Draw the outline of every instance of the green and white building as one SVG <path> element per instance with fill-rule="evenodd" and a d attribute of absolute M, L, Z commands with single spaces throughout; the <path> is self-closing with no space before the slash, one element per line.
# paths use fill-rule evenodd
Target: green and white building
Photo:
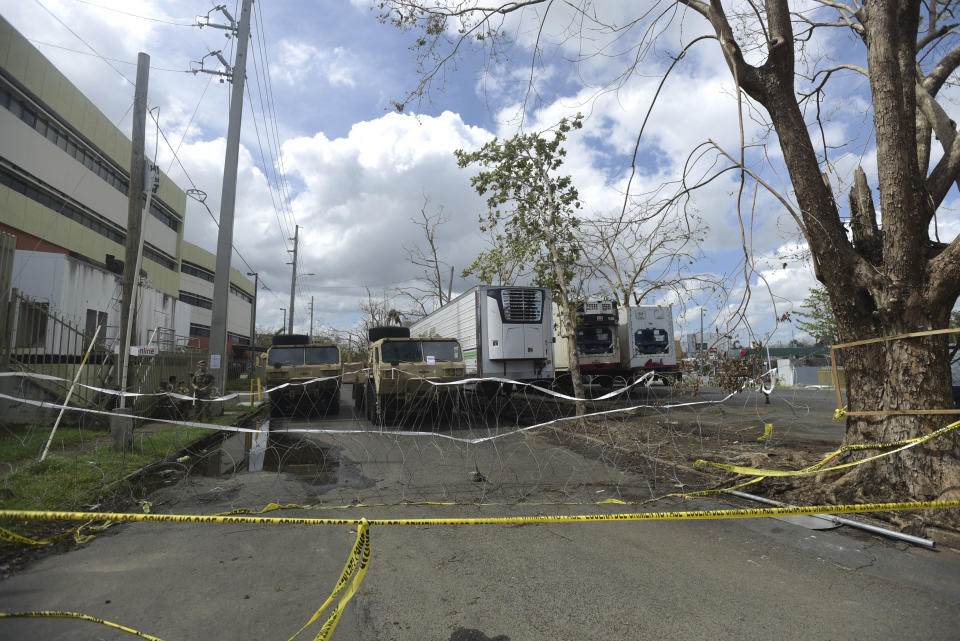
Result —
<path fill-rule="evenodd" d="M 0 15 L 0 231 L 17 236 L 11 286 L 78 327 L 108 326 L 107 338 L 115 337 L 120 323 L 120 281 L 127 222 L 129 166 L 132 142 L 115 125 L 31 44 Z M 160 186 L 144 223 L 144 249 L 140 282 L 137 328 L 131 343 L 142 346 L 162 335 L 178 344 L 206 348 L 209 336 L 215 255 L 183 240 L 186 194 L 167 176 L 161 173 Z M 233 268 L 228 319 L 229 342 L 248 345 L 253 282 Z"/>

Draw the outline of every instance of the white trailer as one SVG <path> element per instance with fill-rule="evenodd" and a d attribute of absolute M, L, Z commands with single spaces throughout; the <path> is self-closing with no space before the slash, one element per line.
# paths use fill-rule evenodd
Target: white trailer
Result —
<path fill-rule="evenodd" d="M 554 378 L 554 363 L 551 293 L 547 288 L 514 286 L 476 286 L 466 291 L 446 305 L 411 325 L 411 337 L 437 336 L 457 339 L 462 346 L 467 376 L 486 377 L 498 376 L 520 381 L 534 381 Z"/>
<path fill-rule="evenodd" d="M 647 306 L 620 307 L 619 328 L 621 351 L 621 366 L 634 378 L 652 370 L 664 382 L 678 381 L 681 375 L 678 365 L 676 344 L 674 338 L 674 328 L 672 312 L 672 306 Z"/>

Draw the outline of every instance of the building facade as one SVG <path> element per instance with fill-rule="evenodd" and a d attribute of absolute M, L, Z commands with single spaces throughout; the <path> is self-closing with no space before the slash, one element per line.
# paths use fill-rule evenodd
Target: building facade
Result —
<path fill-rule="evenodd" d="M 213 302 L 214 278 L 216 258 L 214 254 L 184 240 L 181 245 L 181 281 L 178 296 L 180 301 L 191 306 L 189 332 L 191 343 L 205 351 L 209 348 Z M 228 351 L 233 357 L 239 347 L 247 348 L 250 343 L 250 329 L 251 307 L 254 302 L 253 285 L 237 268 L 231 268 L 227 321 L 227 333 Z"/>
<path fill-rule="evenodd" d="M 0 230 L 17 237 L 11 284 L 20 293 L 81 328 L 106 325 L 106 338 L 117 336 L 120 323 L 120 287 L 126 238 L 131 140 L 0 15 Z M 159 190 L 143 223 L 144 249 L 138 288 L 137 320 L 131 343 L 144 346 L 162 336 L 170 344 L 205 349 L 208 345 L 212 301 L 214 254 L 183 241 L 186 195 L 170 178 L 161 173 Z M 253 298 L 253 283 L 237 270 L 232 270 L 228 328 L 232 344 L 248 343 L 250 308 Z"/>

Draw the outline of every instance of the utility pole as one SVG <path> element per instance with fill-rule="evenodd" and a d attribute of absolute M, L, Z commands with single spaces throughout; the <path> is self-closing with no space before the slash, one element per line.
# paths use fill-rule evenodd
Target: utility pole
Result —
<path fill-rule="evenodd" d="M 311 296 L 310 305 L 310 327 L 309 332 L 310 342 L 314 341 L 313 340 L 314 314 L 314 298 L 315 297 Z"/>
<path fill-rule="evenodd" d="M 256 363 L 255 359 L 256 329 L 257 296 L 258 296 L 258 272 L 247 272 L 246 276 L 254 276 L 255 281 L 253 301 L 251 307 L 250 334 L 250 368 L 251 376 L 254 371 Z"/>
<path fill-rule="evenodd" d="M 698 352 L 701 356 L 702 360 L 704 353 L 704 347 L 703 343 L 704 337 L 703 323 L 704 315 L 704 311 L 701 307 L 700 330 L 700 342 L 698 345 Z"/>
<path fill-rule="evenodd" d="M 239 23 L 235 23 L 230 15 L 221 9 L 231 22 L 229 30 L 235 33 L 237 38 L 234 65 L 230 74 L 232 85 L 229 120 L 224 167 L 216 261 L 209 359 L 210 370 L 215 379 L 217 388 L 222 392 L 225 388 L 227 365 L 227 318 L 228 312 L 237 173 L 248 41 L 250 34 L 250 17 L 252 0 L 243 0 Z"/>
<path fill-rule="evenodd" d="M 122 279 L 121 310 L 118 362 L 119 368 L 119 391 L 126 392 L 131 334 L 134 326 L 131 321 L 135 307 L 134 303 L 135 285 L 139 277 L 139 253 L 142 247 L 143 200 L 145 188 L 145 160 L 144 155 L 147 100 L 150 56 L 140 51 L 138 59 L 131 143 L 131 157 L 129 179 L 127 232 L 126 236 L 124 270 Z M 117 417 L 111 420 L 111 432 L 114 451 L 125 451 L 133 448 L 132 419 L 125 417 Z M 126 412 L 125 396 L 121 395 L 119 405 L 122 414 Z"/>
<path fill-rule="evenodd" d="M 286 314 L 287 310 L 284 308 L 280 308 L 283 313 L 283 319 L 281 333 L 286 326 Z"/>
<path fill-rule="evenodd" d="M 292 251 L 293 257 L 292 263 L 286 263 L 292 265 L 292 271 L 289 310 L 288 327 L 288 334 L 293 334 L 294 318 L 295 290 L 296 286 L 297 268 L 298 234 L 299 225 L 295 225 L 295 236 L 291 239 L 293 242 L 293 247 Z"/>

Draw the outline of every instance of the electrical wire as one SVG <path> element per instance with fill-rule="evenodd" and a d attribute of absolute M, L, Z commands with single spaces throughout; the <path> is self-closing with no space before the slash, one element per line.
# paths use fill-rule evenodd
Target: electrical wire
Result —
<path fill-rule="evenodd" d="M 289 204 L 289 199 L 285 197 L 283 186 L 285 179 L 278 171 L 279 164 L 277 160 L 280 154 L 277 138 L 271 139 L 271 126 L 268 120 L 268 116 L 273 120 L 273 116 L 264 100 L 264 93 L 263 86 L 266 82 L 261 83 L 261 73 L 257 55 L 255 47 L 251 56 L 255 72 L 254 77 L 256 81 L 260 103 L 260 112 L 264 125 L 264 132 L 267 142 L 267 148 L 271 161 L 268 167 L 263 151 L 263 145 L 260 139 L 259 127 L 257 131 L 258 143 L 261 148 L 261 157 L 268 180 L 272 172 L 279 202 L 278 215 L 282 214 L 287 221 L 287 228 L 283 229 L 282 223 L 281 230 L 289 237 L 289 228 L 296 225 L 296 219 Z M 263 39 L 262 34 L 257 33 L 256 41 L 262 47 Z M 248 98 L 253 109 L 253 101 L 248 88 Z M 264 68 L 263 73 L 265 77 L 269 74 L 269 70 Z M 256 125 L 256 114 L 254 110 L 254 121 Z"/>
<path fill-rule="evenodd" d="M 266 35 L 263 25 L 262 13 L 260 4 L 256 4 L 256 10 L 258 23 L 257 32 L 259 36 L 258 41 L 262 50 L 262 64 L 264 68 L 264 72 L 268 105 L 274 132 L 274 139 L 277 144 L 277 158 L 281 179 L 281 187 L 284 191 L 286 201 L 293 223 L 297 222 L 292 209 L 289 204 L 292 200 L 289 190 L 289 183 L 286 179 L 286 174 L 282 155 L 279 148 L 279 133 L 278 120 L 275 101 L 272 88 L 272 75 L 270 68 Z"/>
<path fill-rule="evenodd" d="M 167 172 L 168 173 L 176 158 L 176 155 L 186 138 L 188 133 L 210 86 L 213 80 L 213 76 L 211 75 L 208 80 L 208 81 L 186 126 L 178 144 L 176 149 L 173 151 L 175 159 L 168 165 Z"/>
<path fill-rule="evenodd" d="M 97 54 L 79 50 L 56 44 L 33 39 L 28 39 L 28 41 L 36 45 L 51 47 L 86 56 L 97 57 Z M 150 70 L 157 71 L 179 73 L 193 73 L 193 70 L 188 69 L 186 70 L 149 66 Z M 137 66 L 138 63 L 114 58 L 103 57 L 104 60 L 126 65 Z"/>
<path fill-rule="evenodd" d="M 200 191 L 186 169 L 162 128 L 160 127 L 159 123 L 151 113 L 152 118 L 162 139 L 173 154 L 174 158 L 190 184 L 193 190 Z M 205 200 L 195 199 L 202 204 L 219 230 L 220 222 L 210 209 Z M 232 249 L 246 266 L 249 271 L 256 272 L 256 271 L 237 248 L 231 244 Z M 272 291 L 268 287 L 261 278 L 261 282 L 268 291 Z"/>
<path fill-rule="evenodd" d="M 283 229 L 283 223 L 280 216 L 280 210 L 277 205 L 273 187 L 270 181 L 269 172 L 264 153 L 259 129 L 259 125 L 256 118 L 256 113 L 254 110 L 253 117 L 254 127 L 262 164 L 264 165 L 264 173 L 267 183 L 273 207 L 280 229 L 285 248 L 289 251 L 286 240 L 290 231 Z M 251 111 L 255 106 L 250 95 L 249 84 L 246 86 L 248 102 L 251 104 Z"/>
<path fill-rule="evenodd" d="M 131 86 L 136 87 L 136 83 L 128 78 L 107 59 L 102 55 L 91 45 L 72 29 L 58 16 L 44 5 L 40 0 L 34 0 L 34 2 L 55 19 L 60 24 L 78 39 L 98 57 L 103 61 Z"/>
<path fill-rule="evenodd" d="M 139 15 L 111 7 L 91 2 L 87 0 L 72 0 L 75 2 L 108 11 L 144 20 L 177 26 L 192 27 L 198 26 L 195 22 L 187 23 L 175 22 L 163 19 Z"/>

